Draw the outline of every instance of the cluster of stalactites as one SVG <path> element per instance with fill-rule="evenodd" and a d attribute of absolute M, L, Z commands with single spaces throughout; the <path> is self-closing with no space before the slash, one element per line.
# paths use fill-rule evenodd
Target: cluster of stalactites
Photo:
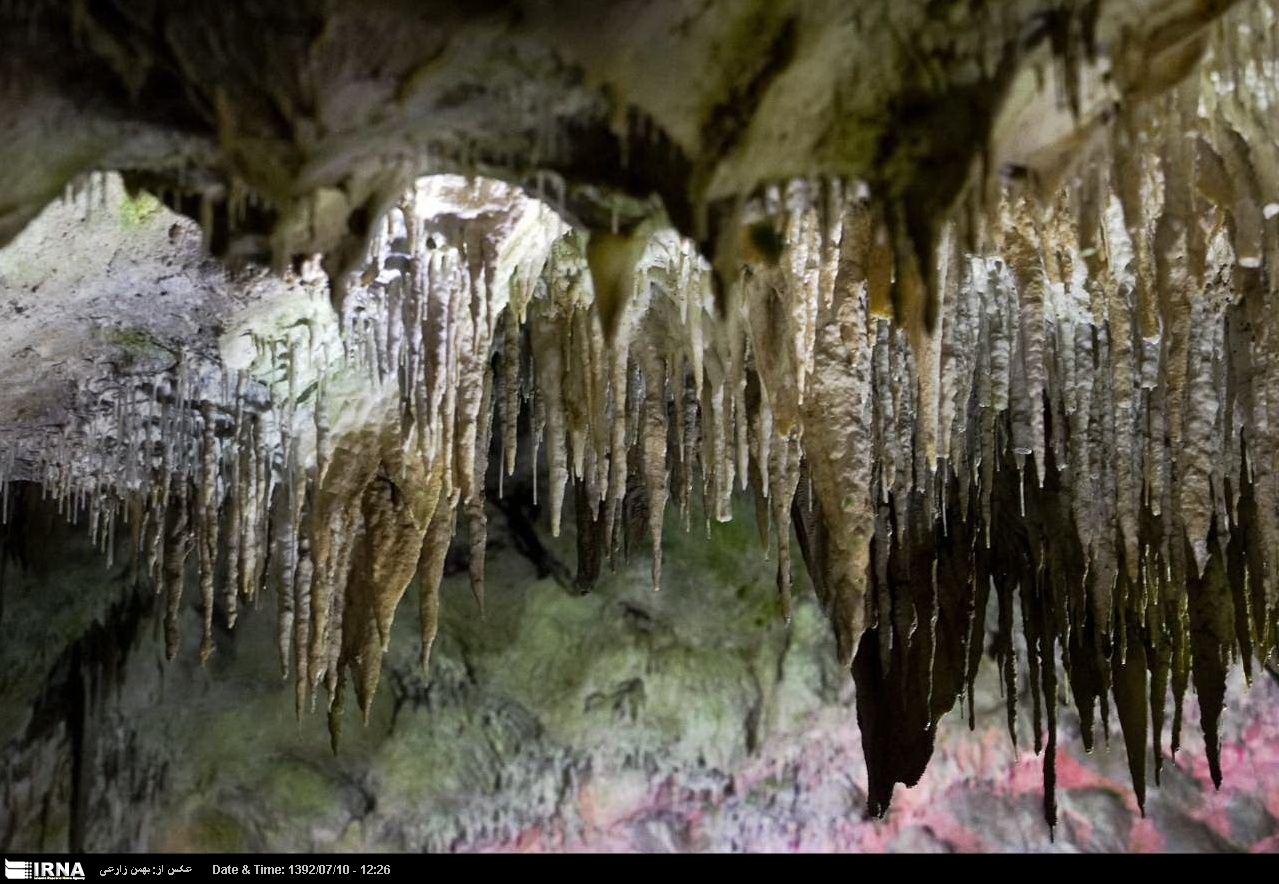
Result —
<path fill-rule="evenodd" d="M 647 536 L 653 588 L 660 586 L 663 521 L 670 500 L 686 523 L 729 519 L 735 488 L 753 490 L 764 546 L 775 545 L 781 610 L 790 612 L 792 528 L 857 689 L 875 813 L 885 810 L 895 782 L 915 782 L 931 754 L 934 724 L 969 689 L 982 653 L 987 600 L 996 595 L 1011 728 L 1018 688 L 1014 630 L 1024 634 L 1037 749 L 1043 746 L 1050 821 L 1059 659 L 1091 742 L 1095 708 L 1117 711 L 1139 799 L 1144 800 L 1148 742 L 1159 775 L 1167 693 L 1174 697 L 1172 745 L 1178 745 L 1182 698 L 1192 682 L 1198 692 L 1214 777 L 1226 664 L 1274 652 L 1279 614 L 1279 430 L 1279 314 L 1269 305 L 1279 263 L 1279 154 L 1264 113 L 1275 93 L 1273 38 L 1251 32 L 1259 44 L 1218 53 L 1199 78 L 1116 124 L 1113 137 L 1050 202 L 1008 192 L 990 210 L 985 255 L 945 227 L 936 256 L 937 316 L 930 336 L 893 323 L 895 263 L 885 215 L 860 187 L 802 180 L 768 190 L 743 211 L 746 264 L 728 292 L 713 293 L 710 266 L 672 232 L 642 225 L 627 234 L 570 232 L 546 207 L 496 183 L 427 178 L 384 222 L 328 336 L 311 321 L 259 341 L 255 359 L 233 372 L 204 364 L 115 390 L 91 434 L 46 448 L 36 472 L 71 511 L 83 500 L 108 551 L 121 527 L 165 599 L 168 652 L 178 649 L 178 611 L 188 570 L 196 574 L 204 617 L 203 655 L 212 652 L 212 613 L 276 587 L 281 661 L 294 680 L 299 713 L 325 694 L 335 732 L 348 677 L 366 714 L 400 597 L 418 574 L 423 663 L 435 635 L 445 554 L 458 523 L 467 527 L 473 592 L 483 602 L 486 485 L 513 472 L 523 414 L 546 473 L 535 480 L 557 534 L 571 489 L 582 588 Z"/>

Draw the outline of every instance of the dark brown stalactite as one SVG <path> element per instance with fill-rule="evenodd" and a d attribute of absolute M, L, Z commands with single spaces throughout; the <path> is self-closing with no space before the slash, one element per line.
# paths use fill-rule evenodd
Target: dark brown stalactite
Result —
<path fill-rule="evenodd" d="M 933 751 L 937 721 L 954 707 L 970 678 L 969 647 L 975 636 L 980 650 L 984 622 L 985 593 L 979 602 L 971 568 L 973 538 L 953 502 L 949 532 L 944 532 L 925 515 L 925 497 L 913 493 L 905 511 L 911 524 L 877 532 L 877 537 L 905 538 L 905 543 L 876 544 L 872 557 L 887 560 L 875 583 L 887 582 L 871 591 L 870 597 L 886 601 L 890 608 L 878 610 L 877 626 L 865 633 L 851 669 L 857 689 L 857 709 L 868 771 L 868 814 L 877 819 L 887 812 L 896 783 L 913 786 L 923 773 Z M 892 522 L 894 507 L 881 507 L 879 519 Z M 940 478 L 957 491 L 958 482 Z"/>
<path fill-rule="evenodd" d="M 1265 579 L 1257 575 L 1265 574 L 1266 551 L 1263 538 L 1258 528 L 1258 510 L 1265 505 L 1257 499 L 1257 486 L 1243 477 L 1237 505 L 1238 517 L 1231 529 L 1228 564 L 1230 585 L 1234 593 L 1236 623 L 1242 618 L 1245 622 L 1236 626 L 1240 639 L 1241 653 L 1245 649 L 1258 656 L 1258 648 L 1264 647 L 1268 634 L 1272 644 L 1279 629 L 1274 618 L 1268 622 Z M 1251 453 L 1253 447 L 1245 441 L 1244 452 Z M 1269 617 L 1275 618 L 1275 612 L 1271 611 Z"/>
<path fill-rule="evenodd" d="M 1225 565 L 1221 556 L 1212 556 L 1202 578 L 1192 578 L 1187 589 L 1190 630 L 1190 650 L 1193 660 L 1192 672 L 1196 694 L 1199 698 L 1200 718 L 1212 781 L 1219 789 L 1221 782 L 1219 719 L 1225 703 L 1226 679 L 1229 656 L 1226 649 L 1233 647 L 1234 618 Z"/>
<path fill-rule="evenodd" d="M 573 482 L 576 526 L 577 552 L 577 568 L 575 584 L 579 592 L 585 594 L 593 589 L 601 574 L 604 544 L 601 534 L 602 527 L 596 507 L 592 504 L 585 483 L 579 480 Z"/>
<path fill-rule="evenodd" d="M 987 571 L 977 566 L 978 557 L 973 538 L 962 548 L 966 549 L 971 569 L 966 580 L 972 585 L 973 601 L 968 611 L 968 625 L 965 641 L 966 658 L 965 689 L 969 706 L 968 722 L 970 730 L 974 730 L 976 723 L 975 696 L 975 684 L 978 671 L 987 653 L 985 642 L 987 632 L 986 617 L 990 593 L 990 581 L 986 577 Z M 958 490 L 954 496 L 958 499 Z M 1014 723 L 1010 722 L 1010 731 Z"/>
<path fill-rule="evenodd" d="M 985 634 L 986 607 L 989 585 L 973 573 L 973 537 L 969 523 L 950 520 L 936 538 L 938 548 L 933 609 L 936 620 L 931 671 L 931 723 L 933 727 L 967 693 L 971 708 L 973 684 Z M 958 483 L 951 477 L 939 475 L 936 481 L 948 483 L 947 499 L 951 517 L 958 517 L 958 507 L 948 502 L 958 500 Z"/>
<path fill-rule="evenodd" d="M 1013 646 L 1015 625 L 1014 621 L 1013 596 L 1006 585 L 997 585 L 995 589 L 998 608 L 998 630 L 993 652 L 1001 667 L 1001 680 L 1004 693 L 1007 723 L 1010 741 L 1014 747 L 1018 744 L 1017 725 L 1018 701 L 1019 697 L 1017 657 Z M 1035 705 L 1035 719 L 1038 723 L 1038 694 L 1033 692 Z M 1000 576 L 1001 581 L 1008 578 Z"/>
<path fill-rule="evenodd" d="M 1252 546 L 1260 541 L 1253 537 L 1246 526 L 1237 526 L 1223 545 L 1222 553 L 1225 557 L 1225 581 L 1230 593 L 1233 616 L 1233 637 L 1239 651 L 1238 655 L 1246 681 L 1251 682 L 1253 671 L 1254 641 L 1252 632 L 1253 622 L 1249 615 L 1251 607 L 1248 550 Z M 1247 498 L 1241 493 L 1237 506 L 1251 506 L 1251 482 L 1241 483 L 1246 490 Z"/>
<path fill-rule="evenodd" d="M 1149 700 L 1154 778 L 1156 786 L 1160 785 L 1163 762 L 1163 737 L 1166 714 L 1166 698 L 1169 687 L 1170 659 L 1170 651 L 1164 643 L 1155 646 L 1152 638 L 1152 646 L 1147 655 L 1151 675 Z"/>
<path fill-rule="evenodd" d="M 1044 790 L 1043 803 L 1044 817 L 1051 833 L 1058 823 L 1056 793 L 1057 733 L 1057 710 L 1055 701 L 1056 681 L 1055 667 L 1046 667 L 1045 691 L 1052 690 L 1054 702 L 1048 705 L 1047 723 L 1048 733 L 1043 762 L 1044 778 Z"/>
<path fill-rule="evenodd" d="M 1126 653 L 1113 661 L 1113 686 L 1116 707 L 1134 790 L 1140 811 L 1144 816 L 1146 801 L 1146 750 L 1149 726 L 1147 705 L 1148 691 L 1148 673 L 1144 631 L 1134 626 L 1126 647 Z"/>

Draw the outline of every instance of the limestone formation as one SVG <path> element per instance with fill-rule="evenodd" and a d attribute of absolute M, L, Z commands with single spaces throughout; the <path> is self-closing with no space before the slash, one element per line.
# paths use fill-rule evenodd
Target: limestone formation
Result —
<path fill-rule="evenodd" d="M 473 593 L 483 608 L 487 476 L 508 477 L 531 452 L 552 535 L 572 518 L 579 550 L 577 585 L 587 591 L 603 568 L 647 548 L 653 589 L 661 589 L 663 519 L 673 509 L 690 529 L 731 517 L 734 494 L 754 495 L 764 555 L 776 561 L 780 616 L 790 617 L 796 544 L 855 683 L 872 815 L 885 813 L 896 783 L 915 784 L 931 756 L 937 720 L 970 692 L 983 655 L 988 604 L 999 611 L 994 653 L 1007 674 L 1010 727 L 1016 719 L 1015 669 L 1029 666 L 1035 751 L 1044 750 L 1045 816 L 1053 825 L 1058 696 L 1068 692 L 1090 746 L 1097 717 L 1118 719 L 1139 803 L 1145 801 L 1147 761 L 1179 746 L 1183 696 L 1197 693 L 1213 779 L 1220 780 L 1216 725 L 1232 664 L 1251 674 L 1279 645 L 1279 319 L 1270 302 L 1279 272 L 1279 135 L 1271 111 L 1279 90 L 1279 7 L 1272 3 L 1020 2 L 1002 4 L 870 3 L 691 4 L 607 5 L 595 16 L 532 1 L 477 10 L 441 3 L 402 23 L 398 3 L 261 10 L 252 4 L 7 4 L 5 111 L 20 123 L 0 153 L 0 237 L 10 239 L 72 179 L 86 184 L 65 199 L 87 205 L 125 182 L 197 217 L 210 248 L 232 261 L 271 259 L 289 298 L 258 297 L 242 275 L 219 334 L 205 328 L 128 370 L 108 361 L 81 373 L 56 425 L 0 417 L 0 485 L 34 481 L 111 551 L 128 549 L 163 598 L 169 653 L 179 648 L 183 595 L 199 593 L 205 657 L 216 652 L 213 617 L 267 592 L 276 598 L 280 664 L 294 681 L 297 713 L 327 709 L 336 740 L 348 681 L 367 716 L 399 601 L 419 572 L 422 661 L 428 667 L 448 542 L 464 527 Z M 77 49 L 37 72 L 24 60 L 62 39 Z M 676 82 L 719 47 L 714 75 Z M 53 139 L 82 101 L 77 138 Z"/>

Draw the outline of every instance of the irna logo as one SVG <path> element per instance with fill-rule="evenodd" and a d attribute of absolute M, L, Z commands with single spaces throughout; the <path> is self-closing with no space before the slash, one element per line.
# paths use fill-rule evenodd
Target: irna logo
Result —
<path fill-rule="evenodd" d="M 12 880 L 85 880 L 85 874 L 81 862 L 12 861 L 5 859 L 5 878 Z"/>

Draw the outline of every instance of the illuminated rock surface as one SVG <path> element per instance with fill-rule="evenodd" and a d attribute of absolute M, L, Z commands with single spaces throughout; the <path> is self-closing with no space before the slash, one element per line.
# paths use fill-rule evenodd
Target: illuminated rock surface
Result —
<path fill-rule="evenodd" d="M 74 160 L 10 141 L 0 257 L 1 456 L 10 558 L 47 556 L 49 508 L 77 514 L 114 569 L 155 592 L 173 679 L 203 661 L 210 679 L 264 629 L 304 731 L 325 711 L 338 761 L 313 770 L 317 808 L 342 769 L 374 810 L 402 787 L 449 803 L 458 770 L 398 771 L 404 752 L 476 765 L 524 799 L 413 822 L 287 836 L 293 846 L 472 847 L 551 838 L 570 846 L 785 847 L 805 812 L 822 821 L 808 846 L 850 847 L 891 837 L 852 821 L 887 813 L 895 784 L 921 780 L 949 712 L 988 728 L 990 679 L 1003 680 L 1007 728 L 1042 756 L 1041 811 L 1068 844 L 1175 847 L 1155 816 L 1154 783 L 1186 776 L 1168 760 L 1197 716 L 1210 781 L 1238 762 L 1238 729 L 1258 729 L 1242 756 L 1264 768 L 1274 725 L 1267 662 L 1279 639 L 1278 327 L 1268 301 L 1279 270 L 1279 156 L 1268 112 L 1279 89 L 1272 4 L 1022 4 L 948 23 L 911 4 L 847 13 L 788 5 L 673 24 L 664 6 L 626 24 L 611 10 L 573 39 L 577 69 L 545 41 L 550 13 L 539 7 L 413 22 L 373 68 L 356 41 L 391 26 L 381 5 L 357 23 L 345 6 L 281 21 L 274 64 L 253 75 L 233 58 L 256 47 L 259 13 L 233 6 L 209 20 L 201 50 L 176 18 L 104 18 L 93 4 L 31 20 L 19 56 L 57 38 L 64 24 L 130 93 L 102 96 Z M 131 701 L 125 649 L 143 614 L 130 602 L 112 626 L 69 631 L 63 660 L 14 658 L 14 695 L 44 680 L 66 696 L 13 719 L 12 766 L 54 765 L 7 780 L 8 829 L 26 839 L 54 787 L 58 734 L 66 739 L 66 837 L 152 847 L 184 834 L 89 825 L 105 746 L 101 727 Z M 827 727 L 833 759 L 798 758 L 789 775 L 824 803 L 832 770 L 849 779 L 849 807 L 732 818 L 749 782 L 808 727 Z M 1026 793 L 1020 769 L 1001 787 L 946 795 L 932 836 L 960 848 L 1015 846 L 967 823 Z M 1272 845 L 1274 808 L 1231 792 L 1190 814 L 1216 846 Z M 201 790 L 202 767 L 144 739 L 124 769 L 153 808 Z M 74 68 L 10 71 L 23 132 L 56 129 Z M 732 546 L 739 616 L 722 614 L 724 587 L 673 556 L 705 535 Z M 719 103 L 712 82 L 672 95 L 664 76 L 721 42 L 731 47 Z M 199 226 L 95 173 L 32 222 L 30 217 L 73 173 L 110 167 L 199 218 Z M 1059 747 L 1100 745 L 1106 732 L 1129 772 L 1130 795 Z M 882 27 L 900 27 L 943 62 L 932 81 L 898 48 L 876 62 Z M 905 73 L 856 94 L 865 125 L 843 132 L 845 86 L 882 63 Z M 553 580 L 527 585 L 513 556 L 488 561 L 495 512 L 507 541 Z M 1221 728 L 1232 671 L 1257 681 L 1233 735 Z M 597 685 L 593 655 L 630 644 L 645 650 Z M 1105 844 L 1079 828 L 1090 804 L 1113 805 Z M 211 836 L 200 813 L 235 815 L 218 801 L 188 813 L 194 847 Z M 757 545 L 721 525 L 754 503 Z M 408 590 L 417 596 L 416 641 L 395 614 Z M 430 61 L 407 41 L 417 26 L 438 38 Z M 797 654 L 822 688 L 785 681 Z M 468 600 L 440 581 L 458 566 L 468 571 Z M 598 747 L 600 715 L 631 736 Z M 561 619 L 614 619 L 558 638 Z M 629 601 L 641 556 L 651 602 Z M 530 634 L 529 660 L 491 647 Z M 859 37 L 844 56 L 819 21 Z M 167 76 L 189 83 L 185 96 L 155 93 Z M 812 631 L 818 609 L 831 626 L 833 648 Z M 478 674 L 466 646 L 481 647 L 492 671 Z M 483 763 L 458 755 L 478 740 L 490 747 Z M 616 830 L 616 821 L 652 813 L 651 826 Z M 641 52 L 639 35 L 660 26 L 668 36 Z M 255 756 L 228 733 L 219 751 Z M 236 821 L 234 838 L 274 837 Z M 276 274 L 243 264 L 273 258 Z"/>

